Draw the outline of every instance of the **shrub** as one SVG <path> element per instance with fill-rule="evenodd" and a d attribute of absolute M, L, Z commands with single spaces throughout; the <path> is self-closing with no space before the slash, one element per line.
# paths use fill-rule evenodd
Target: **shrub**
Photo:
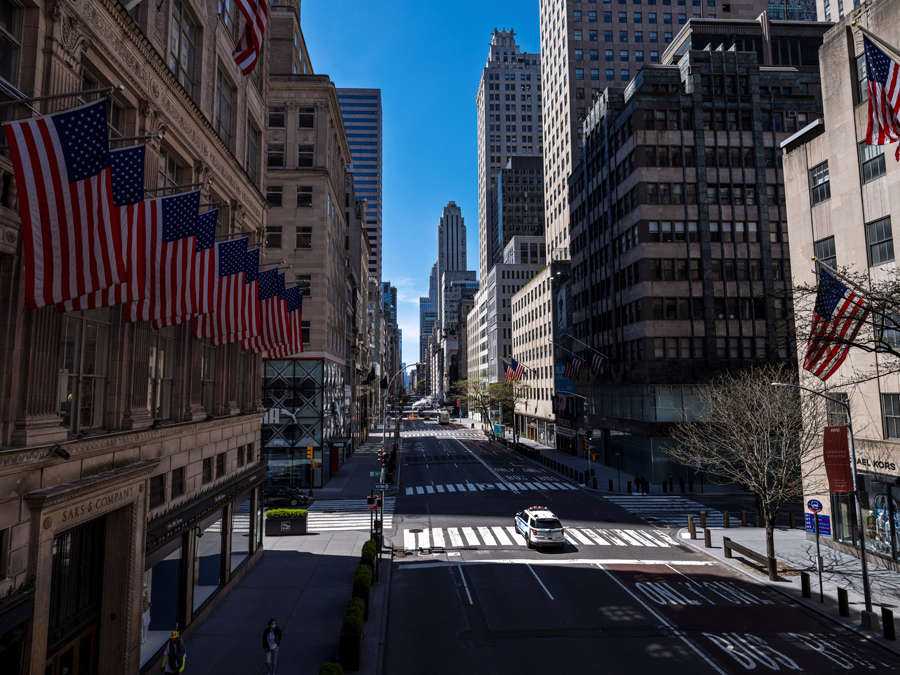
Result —
<path fill-rule="evenodd" d="M 349 601 L 345 615 L 345 619 L 350 618 L 357 619 L 361 621 L 364 619 L 365 611 L 365 602 L 362 598 L 354 597 Z"/>
<path fill-rule="evenodd" d="M 266 511 L 266 518 L 271 519 L 290 519 L 288 520 L 308 518 L 308 509 L 292 509 L 282 508 L 280 509 L 270 509 Z"/>
<path fill-rule="evenodd" d="M 374 567 L 375 559 L 377 550 L 375 540 L 369 540 L 363 545 L 362 549 L 361 562 L 371 567 Z"/>
<path fill-rule="evenodd" d="M 373 575 L 372 568 L 364 564 L 360 564 L 357 569 L 354 580 L 352 596 L 363 600 L 365 604 L 365 618 L 368 618 L 368 606 L 369 592 L 371 587 Z"/>
<path fill-rule="evenodd" d="M 358 671 L 360 666 L 361 644 L 361 639 L 363 622 L 362 618 L 357 616 L 355 611 L 352 616 L 348 605 L 348 612 L 344 620 L 341 632 L 339 646 L 339 659 L 345 670 L 354 671 Z"/>
<path fill-rule="evenodd" d="M 340 663 L 329 662 L 322 665 L 319 672 L 319 675 L 344 675 L 344 670 Z"/>

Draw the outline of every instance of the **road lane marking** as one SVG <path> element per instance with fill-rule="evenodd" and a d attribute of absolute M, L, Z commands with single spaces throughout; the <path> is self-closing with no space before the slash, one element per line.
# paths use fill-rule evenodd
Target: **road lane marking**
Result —
<path fill-rule="evenodd" d="M 634 544 L 632 545 L 644 546 L 645 544 L 639 539 L 631 534 L 627 531 L 620 529 L 614 529 L 613 531 L 621 537 L 627 542 Z"/>
<path fill-rule="evenodd" d="M 567 528 L 566 531 L 567 533 L 571 533 L 574 538 L 578 540 L 578 542 L 584 545 L 590 545 L 594 543 L 578 530 L 574 528 Z"/>
<path fill-rule="evenodd" d="M 431 534 L 433 542 L 435 547 L 445 548 L 445 542 L 442 530 L 439 528 L 432 528 Z"/>
<path fill-rule="evenodd" d="M 620 539 L 620 538 L 613 534 L 611 530 L 605 530 L 604 533 L 604 537 L 608 539 L 617 546 L 627 546 L 628 544 Z"/>
<path fill-rule="evenodd" d="M 462 547 L 463 543 L 462 539 L 457 528 L 447 528 L 448 533 L 450 537 L 451 543 L 453 547 Z"/>
<path fill-rule="evenodd" d="M 426 485 L 425 488 L 426 492 L 429 494 L 434 494 L 434 488 L 430 485 Z"/>
<path fill-rule="evenodd" d="M 511 526 L 507 526 L 507 530 L 510 534 L 516 544 L 523 546 L 526 545 L 526 541 L 519 531 L 515 527 Z"/>
<path fill-rule="evenodd" d="M 452 484 L 447 484 L 447 488 L 448 492 L 456 492 L 456 489 L 454 485 Z"/>
<path fill-rule="evenodd" d="M 496 483 L 497 488 L 498 488 L 502 491 L 508 491 L 508 489 L 506 485 L 498 482 L 499 483 Z"/>
<path fill-rule="evenodd" d="M 553 596 L 549 590 L 536 573 L 530 564 L 526 564 L 526 565 L 544 591 L 551 600 L 555 600 L 554 596 Z"/>
<path fill-rule="evenodd" d="M 670 622 L 663 616 L 658 613 L 641 598 L 629 588 L 611 572 L 604 567 L 602 563 L 594 563 L 600 569 L 623 590 L 642 606 L 661 623 L 668 628 L 680 639 L 709 664 L 715 671 L 721 675 L 726 675 L 724 670 L 717 664 L 695 644 L 685 636 L 683 632 Z"/>
<path fill-rule="evenodd" d="M 640 530 L 632 530 L 631 535 L 647 543 L 645 545 L 653 546 L 658 547 L 664 547 L 668 545 L 657 542 L 650 534 Z"/>
<path fill-rule="evenodd" d="M 473 528 L 469 527 L 463 527 L 462 532 L 466 539 L 467 544 L 471 546 L 476 546 L 480 543 L 477 537 Z"/>
<path fill-rule="evenodd" d="M 497 545 L 497 543 L 494 539 L 488 527 L 480 526 L 477 529 L 483 540 L 485 545 L 492 546 Z"/>
<path fill-rule="evenodd" d="M 451 562 L 436 560 L 428 562 L 398 563 L 395 569 L 419 569 L 461 565 L 500 564 L 532 564 L 544 566 L 549 565 L 589 565 L 593 566 L 606 565 L 614 566 L 623 565 L 665 566 L 669 565 L 693 567 L 712 566 L 718 563 L 711 561 L 685 560 L 669 560 L 598 558 L 577 559 L 573 558 L 559 558 L 517 559 L 502 558 L 498 559 L 482 559 L 466 561 Z"/>
<path fill-rule="evenodd" d="M 411 487 L 407 487 L 405 491 L 406 496 L 414 494 L 413 493 L 413 488 Z"/>
<path fill-rule="evenodd" d="M 522 483 L 530 490 L 533 490 L 538 489 L 535 485 L 529 482 L 524 482 L 526 483 Z"/>
<path fill-rule="evenodd" d="M 438 484 L 436 487 L 437 492 L 440 493 L 444 493 L 445 491 L 445 489 L 443 485 L 442 484 Z"/>
<path fill-rule="evenodd" d="M 501 545 L 512 545 L 513 543 L 511 539 L 510 540 L 503 528 L 499 526 L 494 526 L 490 528 L 494 534 Z"/>
<path fill-rule="evenodd" d="M 462 447 L 478 461 L 499 481 L 506 482 L 501 475 L 500 475 L 493 469 L 480 457 L 458 439 L 452 439 L 457 441 Z"/>
<path fill-rule="evenodd" d="M 463 583 L 468 600 L 470 605 L 474 604 L 470 591 L 462 569 L 461 565 L 457 564 L 457 568 L 461 579 Z"/>
<path fill-rule="evenodd" d="M 404 550 L 416 550 L 416 540 L 415 533 L 408 530 L 404 530 Z"/>
<path fill-rule="evenodd" d="M 565 530 L 564 535 L 565 539 L 572 545 L 577 547 L 577 543 L 574 538 L 570 535 L 570 531 L 569 530 Z"/>
<path fill-rule="evenodd" d="M 459 492 L 466 492 L 466 489 L 464 485 L 460 483 L 461 484 L 456 484 L 456 487 Z"/>
<path fill-rule="evenodd" d="M 538 489 L 542 490 L 546 490 L 547 486 L 537 481 L 534 481 L 534 485 L 537 486 Z"/>
<path fill-rule="evenodd" d="M 477 492 L 478 490 L 471 482 L 467 482 L 466 485 L 467 490 L 471 492 Z"/>
<path fill-rule="evenodd" d="M 511 484 L 517 489 L 521 491 L 526 491 L 526 489 L 522 483 L 515 482 Z"/>
<path fill-rule="evenodd" d="M 429 528 L 425 528 L 420 532 L 418 534 L 418 547 L 421 549 L 430 549 Z"/>
<path fill-rule="evenodd" d="M 590 538 L 600 545 L 609 545 L 609 542 L 607 541 L 594 530 L 587 528 L 583 528 L 583 532 Z"/>
<path fill-rule="evenodd" d="M 424 493 L 424 491 L 422 486 L 416 486 L 416 492 L 419 496 L 420 495 Z"/>

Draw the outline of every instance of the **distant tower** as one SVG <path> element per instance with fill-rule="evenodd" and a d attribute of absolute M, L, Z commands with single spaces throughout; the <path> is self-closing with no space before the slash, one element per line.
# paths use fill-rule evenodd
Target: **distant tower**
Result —
<path fill-rule="evenodd" d="M 462 271 L 466 269 L 467 256 L 466 251 L 466 230 L 461 210 L 454 201 L 450 201 L 444 208 L 438 227 L 438 257 L 437 268 L 439 286 L 441 276 L 446 272 Z"/>
<path fill-rule="evenodd" d="M 496 176 L 512 156 L 542 157 L 541 66 L 541 55 L 521 52 L 515 41 L 515 31 L 494 29 L 487 58 L 476 97 L 477 115 L 479 263 L 480 278 L 484 280 L 495 263 L 500 261 L 503 247 L 498 232 L 498 210 L 496 190 Z"/>

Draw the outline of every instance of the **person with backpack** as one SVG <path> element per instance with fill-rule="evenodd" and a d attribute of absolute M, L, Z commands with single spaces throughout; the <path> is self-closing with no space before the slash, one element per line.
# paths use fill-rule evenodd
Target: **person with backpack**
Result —
<path fill-rule="evenodd" d="M 282 634 L 280 629 L 277 625 L 276 619 L 272 618 L 268 623 L 262 634 L 262 644 L 265 657 L 266 675 L 275 675 L 277 668 L 278 656 Z"/>
<path fill-rule="evenodd" d="M 183 673 L 186 663 L 186 649 L 178 631 L 172 631 L 163 651 L 163 660 L 161 670 L 164 673 Z"/>

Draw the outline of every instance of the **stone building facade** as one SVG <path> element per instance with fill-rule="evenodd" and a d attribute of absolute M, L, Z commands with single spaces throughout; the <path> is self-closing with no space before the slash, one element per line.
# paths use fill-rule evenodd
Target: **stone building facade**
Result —
<path fill-rule="evenodd" d="M 900 218 L 900 167 L 893 157 L 895 145 L 869 146 L 864 143 L 867 126 L 868 98 L 861 32 L 851 24 L 855 21 L 892 45 L 900 41 L 900 7 L 895 1 L 868 2 L 847 12 L 846 18 L 827 31 L 818 57 L 821 71 L 830 75 L 822 80 L 823 114 L 783 142 L 785 182 L 792 273 L 794 286 L 815 285 L 813 255 L 830 266 L 878 281 L 896 275 L 894 225 Z M 895 358 L 881 348 L 874 354 L 852 346 L 842 366 L 823 384 L 802 368 L 800 383 L 849 403 L 857 457 L 858 488 L 862 506 L 863 523 L 857 521 L 852 494 L 829 492 L 820 456 L 810 458 L 811 469 L 804 479 L 804 501 L 814 497 L 822 502 L 823 542 L 857 554 L 859 531 L 863 527 L 870 561 L 900 570 L 900 429 L 897 422 L 900 409 L 900 385 Z M 871 349 L 877 330 L 880 340 L 896 351 L 900 341 L 889 320 L 884 331 L 877 315 L 861 331 L 859 341 Z M 847 424 L 843 406 L 829 403 L 827 424 Z M 798 332 L 808 326 L 808 315 L 797 316 Z M 803 361 L 806 340 L 798 340 L 798 360 Z M 798 311 L 809 312 L 809 300 L 797 301 Z"/>
<path fill-rule="evenodd" d="M 0 664 L 20 664 L 14 672 L 48 675 L 67 673 L 133 673 L 154 668 L 166 636 L 176 627 L 188 633 L 261 555 L 260 487 L 265 473 L 260 460 L 260 359 L 233 344 L 217 347 L 192 337 L 189 323 L 157 331 L 148 323 L 124 324 L 121 307 L 64 313 L 50 307 L 32 311 L 24 306 L 18 205 L 7 147 L 0 147 L 0 305 L 3 318 L 0 336 L 0 618 Z M 266 59 L 249 78 L 240 74 L 231 57 L 240 24 L 235 13 L 210 0 L 170 0 L 140 4 L 130 12 L 112 0 L 13 3 L 2 1 L 4 48 L 1 100 L 28 98 L 41 114 L 76 105 L 90 96 L 77 93 L 122 84 L 112 95 L 109 121 L 112 148 L 136 143 L 129 138 L 155 134 L 146 147 L 145 184 L 149 194 L 174 193 L 193 185 L 202 188 L 201 209 L 219 208 L 219 234 L 246 232 L 258 244 L 267 218 L 262 186 L 261 135 L 265 127 Z M 31 108 L 21 104 L 0 107 L 4 120 L 29 116 Z"/>

